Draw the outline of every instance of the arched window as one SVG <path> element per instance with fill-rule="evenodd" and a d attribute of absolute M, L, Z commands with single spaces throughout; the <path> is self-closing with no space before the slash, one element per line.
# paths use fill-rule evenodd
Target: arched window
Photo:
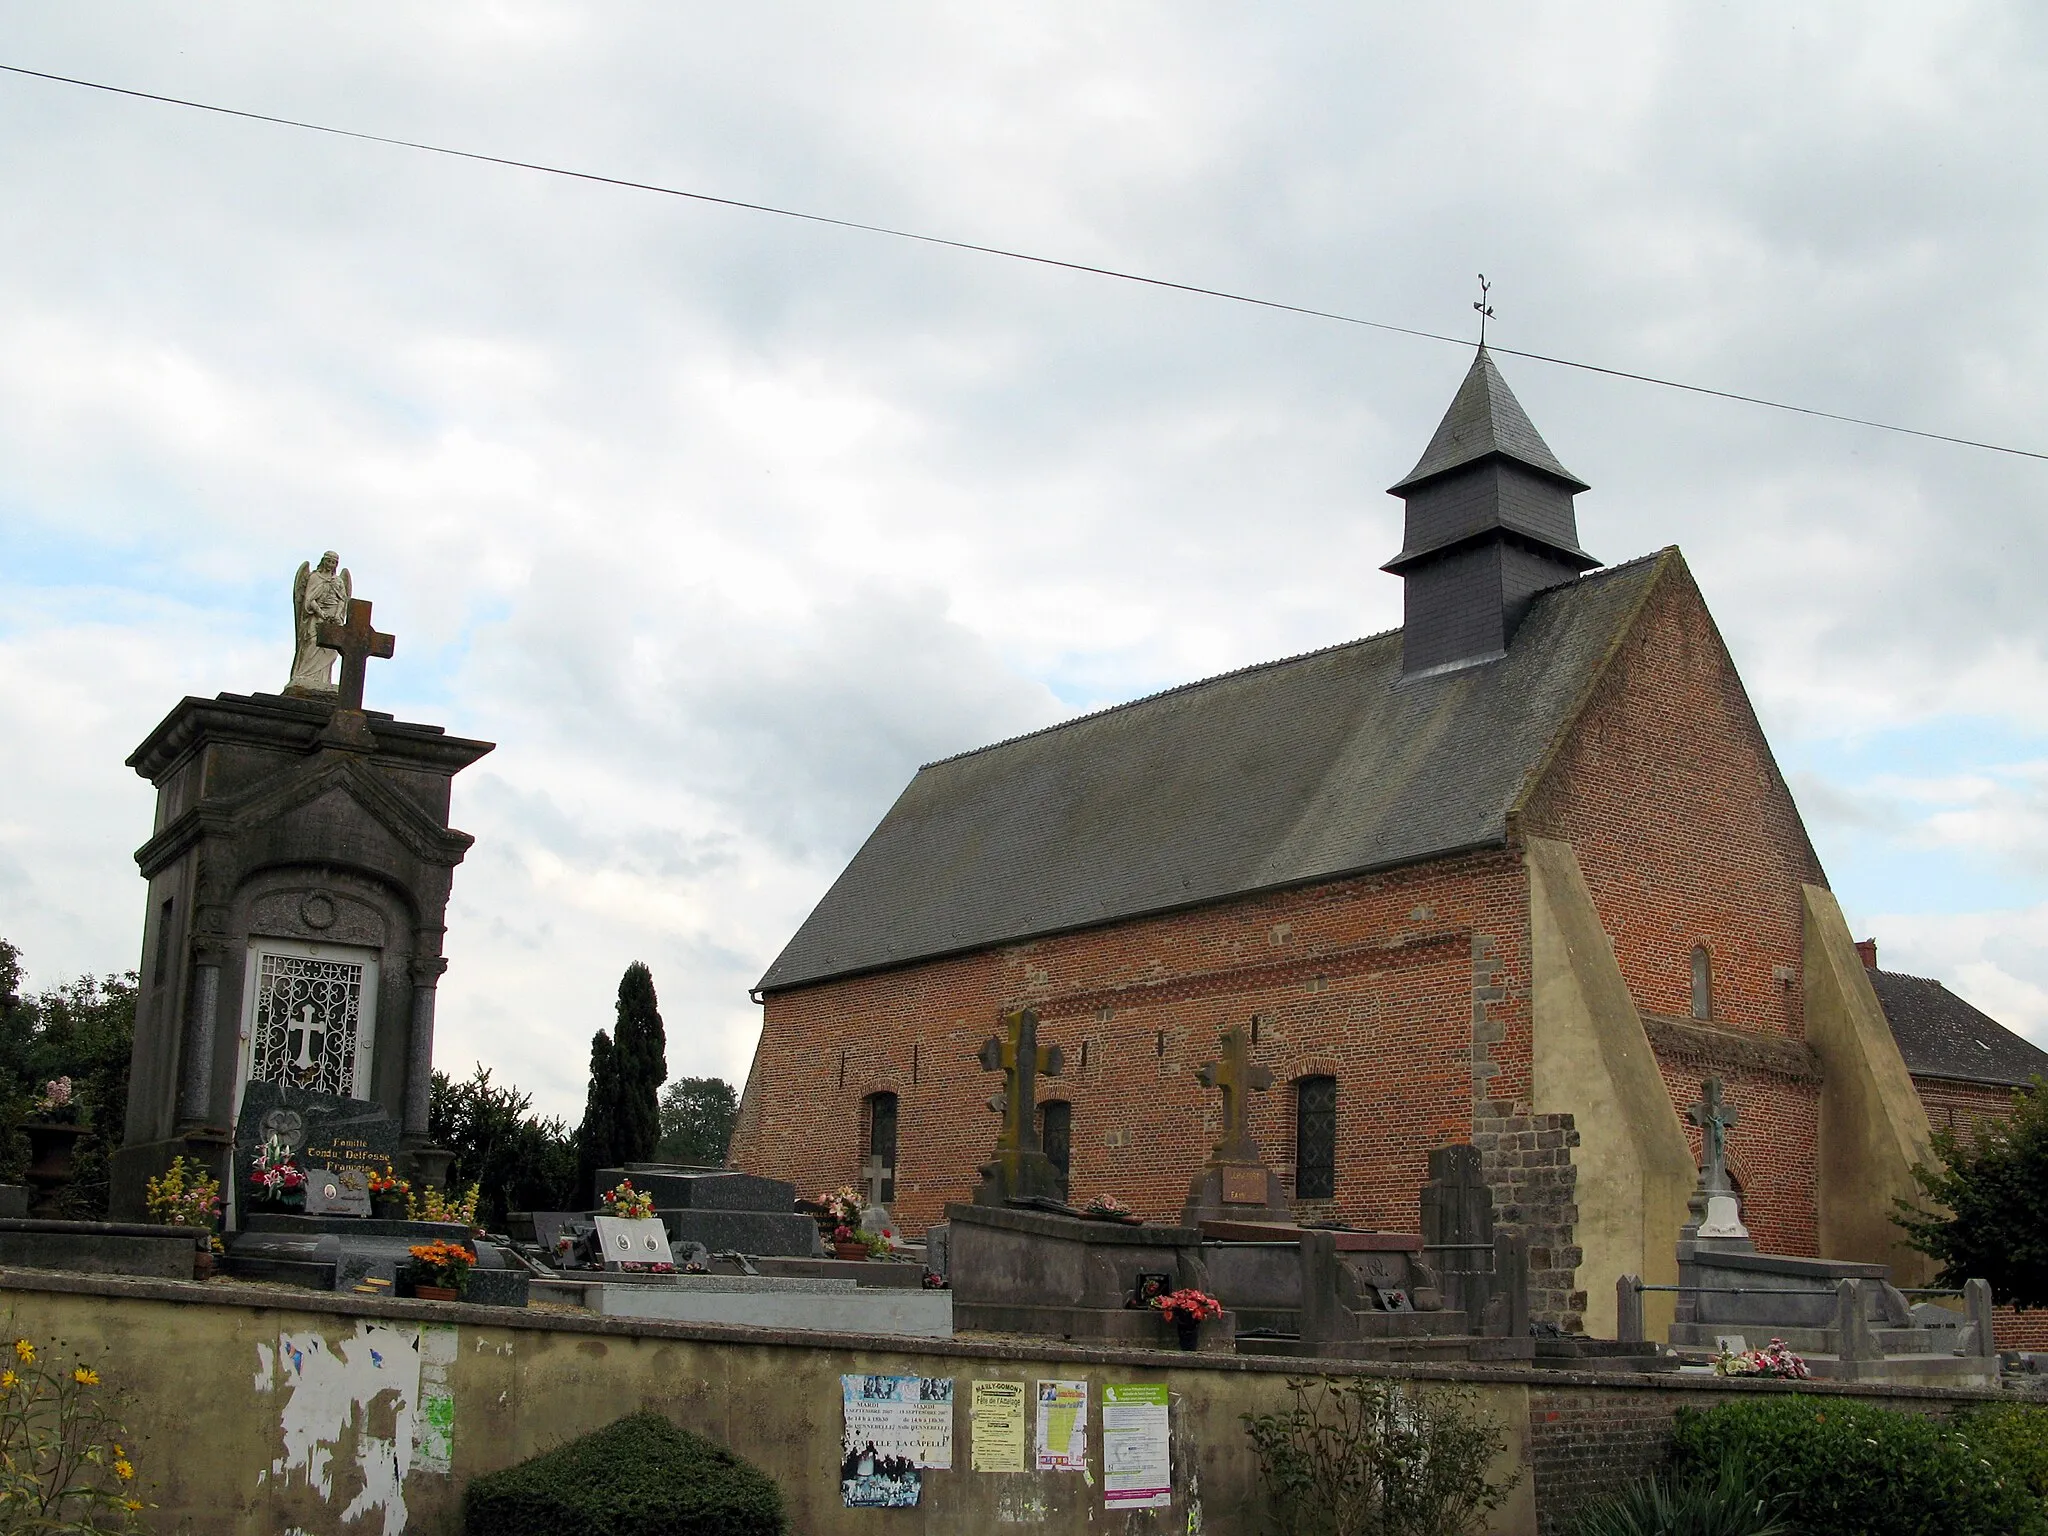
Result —
<path fill-rule="evenodd" d="M 1334 1197 L 1337 1126 L 1337 1082 L 1333 1076 L 1309 1076 L 1296 1081 L 1295 1198 L 1300 1199 L 1329 1199 Z"/>
<path fill-rule="evenodd" d="M 864 1103 L 866 1127 L 865 1159 L 875 1161 L 880 1170 L 880 1201 L 885 1205 L 893 1202 L 898 1150 L 898 1097 L 892 1092 L 878 1092 L 868 1096 Z M 863 1161 L 863 1190 L 869 1189 L 870 1163 Z"/>
<path fill-rule="evenodd" d="M 1713 1016 L 1712 999 L 1712 966 L 1710 953 L 1704 943 L 1695 945 L 1691 954 L 1691 1015 L 1696 1020 L 1706 1021 Z"/>
<path fill-rule="evenodd" d="M 1040 1105 L 1040 1132 L 1042 1148 L 1059 1173 L 1061 1199 L 1065 1199 L 1069 1193 L 1071 1144 L 1071 1106 L 1068 1101 L 1050 1100 Z"/>

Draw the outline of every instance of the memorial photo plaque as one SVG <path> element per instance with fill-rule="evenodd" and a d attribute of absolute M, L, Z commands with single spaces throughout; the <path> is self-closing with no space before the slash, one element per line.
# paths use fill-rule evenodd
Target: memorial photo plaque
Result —
<path fill-rule="evenodd" d="M 665 1225 L 658 1219 L 629 1219 L 599 1215 L 595 1221 L 606 1270 L 674 1263 Z"/>
<path fill-rule="evenodd" d="M 339 1215 L 367 1217 L 370 1213 L 370 1197 L 365 1170 L 360 1167 L 329 1168 L 313 1166 L 306 1168 L 305 1212 L 309 1215 Z"/>

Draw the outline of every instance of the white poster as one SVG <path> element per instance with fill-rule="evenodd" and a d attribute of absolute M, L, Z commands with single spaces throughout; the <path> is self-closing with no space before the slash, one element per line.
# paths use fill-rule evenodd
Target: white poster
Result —
<path fill-rule="evenodd" d="M 1152 1385 L 1106 1385 L 1103 1393 L 1102 1422 L 1106 1507 L 1110 1509 L 1163 1508 L 1171 1506 L 1171 1486 L 1168 1389 L 1164 1384 Z"/>
<path fill-rule="evenodd" d="M 953 1445 L 953 1379 L 912 1376 L 843 1375 L 842 1494 L 846 1507 L 912 1507 L 918 1503 L 923 1469 L 951 1469 Z"/>
<path fill-rule="evenodd" d="M 1086 1441 L 1088 1386 L 1087 1381 L 1041 1380 L 1037 1383 L 1036 1470 L 1084 1471 L 1088 1469 Z"/>

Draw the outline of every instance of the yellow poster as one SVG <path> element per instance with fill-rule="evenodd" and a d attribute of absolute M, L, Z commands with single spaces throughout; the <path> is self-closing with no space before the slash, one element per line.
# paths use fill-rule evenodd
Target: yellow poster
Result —
<path fill-rule="evenodd" d="M 970 1455 L 972 1470 L 979 1472 L 1026 1471 L 1028 1445 L 1025 1411 L 1025 1383 L 1014 1381 L 976 1381 L 972 1382 Z"/>

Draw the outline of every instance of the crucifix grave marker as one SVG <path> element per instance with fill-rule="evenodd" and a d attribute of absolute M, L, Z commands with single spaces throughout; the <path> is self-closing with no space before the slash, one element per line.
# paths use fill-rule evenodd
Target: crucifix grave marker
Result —
<path fill-rule="evenodd" d="M 1001 1032 L 984 1043 L 975 1057 L 984 1070 L 1004 1073 L 1003 1090 L 988 1101 L 991 1109 L 1001 1112 L 1003 1121 L 992 1160 L 980 1168 L 984 1180 L 973 1196 L 976 1204 L 1000 1206 L 1012 1198 L 1060 1199 L 1060 1180 L 1057 1168 L 1043 1152 L 1037 1132 L 1035 1092 L 1037 1075 L 1058 1076 L 1063 1069 L 1063 1054 L 1059 1046 L 1040 1046 L 1037 1039 L 1038 1019 L 1034 1010 L 1026 1008 L 1004 1013 Z"/>
<path fill-rule="evenodd" d="M 317 626 L 316 637 L 320 646 L 338 653 L 342 662 L 336 706 L 341 710 L 361 712 L 368 658 L 389 659 L 395 654 L 395 636 L 375 631 L 371 620 L 372 604 L 369 600 L 351 598 L 348 602 L 346 623 L 322 622 Z"/>
<path fill-rule="evenodd" d="M 866 1203 L 870 1206 L 880 1206 L 884 1204 L 885 1186 L 892 1176 L 892 1172 L 877 1155 L 870 1155 L 862 1165 L 862 1179 L 866 1192 Z"/>
<path fill-rule="evenodd" d="M 1710 1077 L 1702 1082 L 1701 1101 L 1688 1108 L 1687 1118 L 1702 1130 L 1702 1188 L 1710 1193 L 1726 1193 L 1730 1191 L 1726 1167 L 1726 1133 L 1739 1122 L 1739 1110 L 1723 1100 L 1723 1082 L 1717 1077 Z"/>
<path fill-rule="evenodd" d="M 1195 1075 L 1201 1086 L 1222 1092 L 1223 1137 L 1212 1153 L 1212 1160 L 1243 1163 L 1259 1161 L 1260 1154 L 1248 1131 L 1249 1092 L 1269 1090 L 1274 1080 L 1270 1070 L 1251 1061 L 1248 1029 L 1240 1025 L 1225 1032 L 1221 1039 L 1222 1054 L 1220 1059 L 1202 1064 Z"/>

